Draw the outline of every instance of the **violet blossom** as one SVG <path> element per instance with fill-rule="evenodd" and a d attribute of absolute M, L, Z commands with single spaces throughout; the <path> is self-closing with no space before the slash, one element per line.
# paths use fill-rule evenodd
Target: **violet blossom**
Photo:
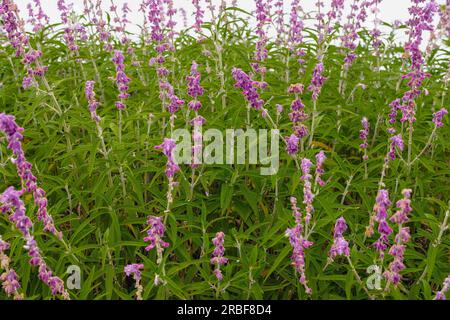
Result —
<path fill-rule="evenodd" d="M 23 294 L 18 293 L 21 286 L 18 280 L 18 276 L 14 269 L 10 267 L 10 259 L 5 252 L 11 247 L 8 242 L 2 240 L 0 235 L 0 271 L 4 269 L 4 273 L 0 273 L 0 282 L 2 282 L 2 287 L 4 291 L 8 297 L 13 296 L 14 300 L 23 300 Z"/>
<path fill-rule="evenodd" d="M 147 222 L 149 228 L 147 231 L 147 237 L 144 238 L 144 241 L 149 243 L 145 250 L 149 251 L 156 248 L 157 254 L 157 264 L 160 264 L 162 260 L 162 254 L 165 248 L 169 247 L 169 243 L 162 240 L 163 236 L 164 238 L 165 228 L 161 217 L 149 216 Z"/>
<path fill-rule="evenodd" d="M 450 274 L 444 281 L 442 289 L 439 291 L 438 291 L 434 300 L 446 300 L 446 296 L 445 295 L 449 289 L 450 287 Z"/>
<path fill-rule="evenodd" d="M 393 231 L 390 227 L 387 221 L 388 217 L 388 210 L 391 205 L 391 201 L 389 199 L 389 194 L 387 190 L 382 189 L 378 191 L 378 194 L 376 198 L 376 202 L 373 209 L 374 214 L 373 218 L 378 224 L 378 231 L 380 235 L 378 239 L 374 244 L 374 246 L 379 253 L 381 258 L 385 257 L 384 256 L 384 252 L 387 248 L 389 241 L 389 237 Z"/>
<path fill-rule="evenodd" d="M 41 251 L 31 232 L 33 228 L 33 223 L 27 216 L 25 212 L 25 206 L 23 202 L 20 198 L 24 193 L 25 189 L 18 191 L 11 186 L 0 195 L 0 214 L 10 213 L 9 219 L 21 233 L 25 244 L 24 248 L 28 251 L 30 265 L 38 267 L 40 280 L 48 286 L 54 296 L 60 295 L 65 299 L 69 299 L 69 295 L 64 286 L 64 281 L 58 277 L 53 275 L 52 271 L 48 266 L 41 255 Z"/>
<path fill-rule="evenodd" d="M 99 105 L 100 105 L 98 101 L 96 100 L 96 96 L 94 90 L 95 81 L 87 81 L 85 87 L 85 95 L 88 102 L 92 120 L 93 120 L 98 123 L 102 120 L 101 119 L 97 114 L 96 111 Z"/>
<path fill-rule="evenodd" d="M 329 257 L 330 261 L 333 261 L 335 257 L 342 255 L 349 257 L 350 255 L 349 243 L 344 238 L 343 234 L 347 229 L 347 225 L 344 217 L 340 217 L 335 223 L 333 240 L 333 244 L 329 252 Z"/>
<path fill-rule="evenodd" d="M 215 238 L 213 238 L 212 242 L 215 247 L 210 260 L 210 263 L 215 266 L 214 273 L 214 274 L 219 281 L 223 281 L 223 275 L 220 267 L 228 263 L 228 259 L 224 256 L 225 250 L 224 246 L 224 242 L 225 234 L 222 232 L 217 232 Z"/>
<path fill-rule="evenodd" d="M 47 208 L 48 202 L 45 191 L 37 185 L 37 179 L 32 172 L 32 164 L 27 161 L 22 147 L 23 133 L 24 129 L 18 126 L 15 121 L 15 117 L 0 113 L 0 131 L 5 133 L 8 144 L 8 149 L 12 151 L 14 157 L 12 160 L 13 164 L 16 166 L 17 172 L 21 180 L 26 192 L 31 193 L 33 196 L 35 204 L 38 208 L 37 215 L 39 221 L 43 222 L 44 226 L 44 231 L 54 234 L 58 239 L 62 240 L 62 233 L 55 228 L 52 216 L 48 213 Z"/>
<path fill-rule="evenodd" d="M 292 212 L 296 222 L 296 224 L 294 228 L 286 230 L 286 236 L 288 237 L 293 250 L 291 258 L 292 264 L 300 276 L 299 281 L 304 287 L 307 294 L 310 295 L 312 294 L 312 290 L 307 284 L 307 280 L 305 270 L 305 250 L 313 245 L 313 243 L 304 238 L 302 234 L 303 228 L 300 210 L 297 206 L 297 200 L 295 197 L 291 197 L 290 200 L 292 208 Z"/>
<path fill-rule="evenodd" d="M 264 101 L 260 97 L 259 92 L 258 94 L 257 89 L 265 85 L 260 82 L 252 80 L 245 72 L 238 68 L 233 68 L 232 73 L 233 77 L 235 81 L 235 87 L 241 89 L 244 96 L 252 108 L 259 110 L 263 109 Z"/>
<path fill-rule="evenodd" d="M 194 12 L 195 17 L 195 21 L 194 28 L 195 29 L 197 33 L 201 33 L 201 27 L 203 23 L 204 12 L 202 9 L 200 2 L 200 0 L 192 0 L 192 3 L 195 9 L 195 14 Z"/>
<path fill-rule="evenodd" d="M 314 211 L 313 202 L 315 196 L 312 191 L 312 187 L 311 183 L 312 175 L 310 174 L 310 170 L 312 166 L 312 162 L 308 159 L 304 158 L 301 163 L 301 167 L 302 173 L 301 179 L 304 183 L 303 192 L 303 202 L 306 206 L 306 210 L 305 225 L 308 226 L 310 222 L 312 215 Z"/>
<path fill-rule="evenodd" d="M 324 151 L 320 151 L 316 156 L 316 164 L 315 181 L 318 185 L 322 187 L 326 185 L 325 181 L 322 180 L 322 176 L 324 172 L 323 167 L 323 165 L 326 159 L 326 155 L 325 155 Z"/>
<path fill-rule="evenodd" d="M 112 60 L 116 67 L 116 79 L 115 77 L 117 87 L 118 87 L 119 92 L 118 99 L 120 100 L 115 103 L 117 109 L 121 110 L 126 109 L 126 105 L 124 104 L 124 100 L 126 100 L 130 95 L 128 92 L 129 89 L 128 84 L 131 81 L 125 73 L 124 57 L 122 51 L 116 49 L 114 56 Z"/>
<path fill-rule="evenodd" d="M 399 200 L 396 204 L 398 209 L 396 213 L 390 218 L 390 221 L 397 224 L 399 229 L 398 233 L 395 238 L 395 244 L 392 245 L 389 251 L 389 255 L 391 255 L 394 259 L 389 265 L 388 270 L 384 273 L 384 277 L 390 282 L 396 286 L 400 282 L 401 278 L 400 271 L 406 267 L 403 262 L 404 258 L 404 253 L 406 248 L 405 244 L 410 240 L 410 235 L 409 228 L 403 226 L 409 219 L 408 214 L 412 212 L 411 203 L 410 199 L 412 190 L 408 189 L 402 190 L 403 199 Z"/>
<path fill-rule="evenodd" d="M 135 281 L 136 297 L 137 300 L 142 300 L 142 293 L 144 288 L 141 284 L 141 270 L 145 268 L 143 264 L 131 264 L 124 267 L 124 271 L 127 276 L 132 276 Z"/>
<path fill-rule="evenodd" d="M 442 108 L 442 109 L 433 114 L 433 123 L 435 124 L 436 128 L 440 128 L 444 126 L 443 120 L 444 116 L 448 114 L 448 111 L 444 108 Z"/>
<path fill-rule="evenodd" d="M 366 161 L 368 160 L 367 150 L 368 146 L 368 139 L 370 124 L 367 118 L 365 117 L 363 117 L 361 122 L 363 130 L 360 130 L 360 136 L 359 136 L 362 141 L 362 142 L 360 145 L 360 149 L 364 151 L 364 153 L 363 160 Z"/>

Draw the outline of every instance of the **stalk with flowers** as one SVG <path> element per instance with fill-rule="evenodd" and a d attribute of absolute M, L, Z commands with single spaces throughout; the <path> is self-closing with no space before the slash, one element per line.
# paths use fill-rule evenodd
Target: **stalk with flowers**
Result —
<path fill-rule="evenodd" d="M 247 0 L 248 11 L 241 1 L 193 0 L 191 8 L 173 0 L 100 0 L 76 2 L 65 0 L 51 2 L 59 15 L 51 17 L 43 0 L 0 0 L 0 138 L 0 299 L 134 299 L 138 300 L 275 299 L 397 299 L 442 300 L 449 297 L 448 166 L 449 49 L 448 40 L 449 3 L 439 0 L 412 0 L 401 2 L 410 17 L 401 21 L 385 21 L 386 0 L 317 0 L 312 8 L 306 1 Z M 235 142 L 246 129 L 259 133 L 275 129 L 282 143 L 280 149 L 264 148 L 262 139 L 250 142 L 247 134 L 240 150 Z M 236 164 L 237 155 L 247 154 L 250 145 L 256 146 L 258 163 Z M 278 159 L 277 169 L 267 176 L 261 174 L 265 158 Z M 72 289 L 70 270 L 80 268 L 82 290 Z M 175 135 L 184 128 L 191 145 Z M 202 137 L 208 128 L 218 134 L 210 140 Z M 185 163 L 179 162 L 179 151 L 188 152 Z"/>

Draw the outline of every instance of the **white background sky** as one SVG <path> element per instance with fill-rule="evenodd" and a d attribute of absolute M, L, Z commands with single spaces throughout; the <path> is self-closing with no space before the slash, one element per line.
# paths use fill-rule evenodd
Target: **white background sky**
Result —
<path fill-rule="evenodd" d="M 411 6 L 411 0 L 382 0 L 380 6 L 380 12 L 379 16 L 381 20 L 388 22 L 392 22 L 396 20 L 404 21 L 408 19 L 408 7 Z M 132 11 L 129 15 L 129 20 L 136 24 L 141 24 L 142 20 L 142 13 L 138 12 L 138 7 L 142 0 L 113 0 L 120 8 L 126 1 Z M 57 8 L 57 0 L 40 0 L 46 13 L 51 18 L 52 22 L 59 21 L 60 14 Z M 194 9 L 190 0 L 174 0 L 175 8 L 183 7 L 187 11 L 188 19 L 188 24 L 192 26 L 193 20 L 192 16 Z M 238 7 L 250 12 L 255 9 L 255 4 L 254 0 L 237 0 Z M 306 13 L 315 10 L 315 4 L 316 0 L 299 0 Z M 26 5 L 33 0 L 15 0 L 21 10 L 22 18 L 27 15 Z M 83 6 L 83 0 L 65 0 L 66 4 L 73 3 L 76 11 L 81 13 Z M 288 9 L 292 0 L 284 0 L 286 9 Z M 111 0 L 103 0 L 105 7 L 109 6 Z M 347 9 L 353 0 L 345 0 Z M 178 26 L 181 27 L 183 23 L 180 15 L 179 17 Z M 221 0 L 212 0 L 214 4 L 220 5 Z M 437 0 L 436 2 L 440 4 L 444 4 L 446 0 Z M 137 32 L 138 29 L 130 26 L 130 31 Z M 323 0 L 327 6 L 332 0 Z M 371 25 L 371 14 L 367 23 Z M 225 0 L 230 6 L 232 0 Z M 204 8 L 205 0 L 200 0 Z M 271 1 L 275 4 L 276 0 Z M 91 2 L 96 0 L 87 0 Z"/>

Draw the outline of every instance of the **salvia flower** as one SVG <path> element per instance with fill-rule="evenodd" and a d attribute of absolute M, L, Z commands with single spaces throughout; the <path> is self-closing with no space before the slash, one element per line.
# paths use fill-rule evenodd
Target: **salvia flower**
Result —
<path fill-rule="evenodd" d="M 365 117 L 364 116 L 361 122 L 363 130 L 360 130 L 360 138 L 362 141 L 362 143 L 360 144 L 360 148 L 362 151 L 363 149 L 365 153 L 363 157 L 363 160 L 366 161 L 368 160 L 368 157 L 366 153 L 366 150 L 368 146 L 368 138 L 370 125 L 368 119 Z"/>
<path fill-rule="evenodd" d="M 147 224 L 149 228 L 147 231 L 147 237 L 144 238 L 144 241 L 149 242 L 149 245 L 144 250 L 149 251 L 156 248 L 157 254 L 157 264 L 160 264 L 162 260 L 162 254 L 165 248 L 169 247 L 169 244 L 161 239 L 164 237 L 165 231 L 165 227 L 162 221 L 161 217 L 150 216 L 147 221 Z"/>
<path fill-rule="evenodd" d="M 313 74 L 311 81 L 311 84 L 308 88 L 309 91 L 312 92 L 312 100 L 317 101 L 323 86 L 327 78 L 323 76 L 324 69 L 324 65 L 321 62 L 316 65 L 314 69 Z"/>
<path fill-rule="evenodd" d="M 344 217 L 338 218 L 335 224 L 334 231 L 333 244 L 329 252 L 329 257 L 331 261 L 333 261 L 335 257 L 342 255 L 349 256 L 350 256 L 350 253 L 349 244 L 345 239 L 343 235 L 343 234 L 347 229 L 347 225 L 345 220 Z"/>
<path fill-rule="evenodd" d="M 211 257 L 210 263 L 215 266 L 214 273 L 214 274 L 219 281 L 223 280 L 223 275 L 220 267 L 228 263 L 228 259 L 224 256 L 225 250 L 224 246 L 224 242 L 225 234 L 222 232 L 217 232 L 215 238 L 213 238 L 212 242 L 215 247 Z"/>
<path fill-rule="evenodd" d="M 450 274 L 444 281 L 442 289 L 436 294 L 435 300 L 446 300 L 446 296 L 445 295 L 449 289 L 450 287 Z"/>
<path fill-rule="evenodd" d="M 116 67 L 116 76 L 115 80 L 119 93 L 118 97 L 119 101 L 116 102 L 116 106 L 120 111 L 126 108 L 124 102 L 130 95 L 128 92 L 129 88 L 128 85 L 131 80 L 125 73 L 124 57 L 122 51 L 116 50 L 112 59 L 112 60 Z"/>
<path fill-rule="evenodd" d="M 0 235 L 0 271 L 4 270 L 4 272 L 0 274 L 0 282 L 2 283 L 2 287 L 4 291 L 8 297 L 12 296 L 16 300 L 23 300 L 23 294 L 18 293 L 21 287 L 18 278 L 17 274 L 14 269 L 10 268 L 10 259 L 6 253 L 10 246 L 7 242 L 2 240 Z"/>
<path fill-rule="evenodd" d="M 433 114 L 433 122 L 437 128 L 440 128 L 444 126 L 443 120 L 444 116 L 448 114 L 448 111 L 444 108 L 442 108 L 442 109 Z"/>
<path fill-rule="evenodd" d="M 37 185 L 37 179 L 32 172 L 32 164 L 27 161 L 22 147 L 23 133 L 24 129 L 18 126 L 15 121 L 15 117 L 0 113 L 0 132 L 4 132 L 8 145 L 8 149 L 12 151 L 14 157 L 12 161 L 16 167 L 19 176 L 26 191 L 27 192 L 32 193 L 35 203 L 38 208 L 37 216 L 39 220 L 43 222 L 45 231 L 53 234 L 59 238 L 57 239 L 62 239 L 62 233 L 55 228 L 52 216 L 48 214 L 47 207 L 48 202 L 47 200 L 45 191 Z"/>
<path fill-rule="evenodd" d="M 390 218 L 390 221 L 398 225 L 399 231 L 395 238 L 395 244 L 393 244 L 389 251 L 389 255 L 391 255 L 394 259 L 389 265 L 388 270 L 384 273 L 384 277 L 390 282 L 397 286 L 401 279 L 400 271 L 405 268 L 404 262 L 404 253 L 406 248 L 405 244 L 410 240 L 410 235 L 409 228 L 403 226 L 408 220 L 408 214 L 412 212 L 411 203 L 410 197 L 412 190 L 408 189 L 402 190 L 402 193 L 404 198 L 398 201 L 396 205 L 398 209 L 396 213 Z"/>
<path fill-rule="evenodd" d="M 304 198 L 303 202 L 306 206 L 306 210 L 305 225 L 309 225 L 312 215 L 314 211 L 313 202 L 315 196 L 312 191 L 312 186 L 311 182 L 312 176 L 310 172 L 312 165 L 312 163 L 308 158 L 303 158 L 301 164 L 302 175 L 301 178 L 304 184 L 303 193 L 303 198 Z"/>
<path fill-rule="evenodd" d="M 299 143 L 300 139 L 294 134 L 293 134 L 290 136 L 285 138 L 286 142 L 286 150 L 289 155 L 294 155 L 298 153 Z"/>
<path fill-rule="evenodd" d="M 233 77 L 235 81 L 235 87 L 241 89 L 244 96 L 252 108 L 259 110 L 263 108 L 264 102 L 260 97 L 259 93 L 257 92 L 257 88 L 262 86 L 261 82 L 253 81 L 245 72 L 238 68 L 233 68 L 232 73 Z"/>
<path fill-rule="evenodd" d="M 392 137 L 391 136 L 390 141 L 389 150 L 385 161 L 388 162 L 388 161 L 392 161 L 396 159 L 396 150 L 403 151 L 404 149 L 404 144 L 401 133 L 397 135 Z"/>
<path fill-rule="evenodd" d="M 378 224 L 378 230 L 379 236 L 378 240 L 374 244 L 374 246 L 379 253 L 381 257 L 384 257 L 384 252 L 387 248 L 389 241 L 389 237 L 393 231 L 390 227 L 387 221 L 388 217 L 388 210 L 392 203 L 389 199 L 389 194 L 387 190 L 382 189 L 378 191 L 378 194 L 376 198 L 376 202 L 373 209 L 374 215 L 374 219 Z M 372 229 L 373 231 L 373 224 Z"/>
<path fill-rule="evenodd" d="M 203 23 L 204 11 L 201 6 L 200 1 L 201 0 L 192 0 L 193 6 L 194 4 L 195 11 L 194 16 L 195 14 L 195 20 L 194 29 L 195 29 L 197 33 L 201 33 L 201 27 Z"/>
<path fill-rule="evenodd" d="M 180 170 L 178 166 L 175 162 L 174 153 L 174 151 L 177 145 L 176 144 L 175 140 L 167 138 L 165 138 L 163 143 L 161 145 L 155 146 L 155 149 L 160 150 L 162 150 L 164 154 L 167 158 L 166 173 L 167 178 L 171 178 Z"/>
<path fill-rule="evenodd" d="M 96 94 L 95 96 L 94 88 L 95 82 L 93 81 L 87 81 L 85 87 L 85 95 L 88 102 L 92 120 L 93 120 L 97 123 L 101 121 L 101 118 L 97 115 L 96 111 L 99 105 L 99 103 L 96 99 Z"/>
<path fill-rule="evenodd" d="M 286 229 L 286 236 L 288 237 L 293 250 L 291 258 L 292 264 L 297 272 L 299 273 L 299 281 L 304 287 L 307 294 L 312 294 L 312 289 L 308 286 L 307 281 L 305 270 L 305 250 L 313 245 L 313 243 L 305 239 L 302 234 L 303 228 L 300 210 L 297 206 L 297 200 L 295 197 L 291 197 L 290 201 L 291 201 L 292 210 L 296 223 L 295 227 L 291 229 Z"/>
<path fill-rule="evenodd" d="M 324 152 L 322 151 L 320 151 L 316 156 L 316 164 L 315 181 L 319 186 L 323 186 L 326 184 L 325 181 L 322 180 L 322 176 L 324 172 L 323 165 L 326 159 L 326 156 Z"/>
<path fill-rule="evenodd" d="M 266 68 L 261 67 L 260 63 L 267 59 L 268 51 L 266 45 L 268 38 L 265 29 L 265 25 L 269 22 L 271 22 L 270 16 L 270 12 L 269 7 L 270 7 L 269 0 L 266 4 L 263 0 L 255 0 L 256 8 L 256 17 L 257 21 L 256 32 L 258 39 L 256 43 L 256 50 L 254 58 L 257 62 L 252 64 L 253 72 L 259 73 L 263 75 L 266 73 Z"/>
<path fill-rule="evenodd" d="M 25 190 L 16 191 L 13 187 L 9 187 L 3 194 L 0 194 L 0 214 L 10 212 L 9 219 L 21 233 L 25 244 L 24 248 L 28 251 L 30 265 L 38 267 L 40 280 L 48 286 L 54 296 L 60 295 L 65 299 L 69 299 L 69 295 L 64 286 L 64 281 L 58 277 L 53 275 L 52 271 L 48 266 L 42 256 L 41 251 L 31 232 L 33 225 L 32 221 L 27 217 L 24 204 L 20 197 L 24 194 Z"/>
<path fill-rule="evenodd" d="M 143 287 L 141 283 L 141 270 L 145 268 L 143 264 L 131 264 L 124 267 L 124 271 L 127 276 L 132 276 L 135 281 L 136 295 L 136 299 L 138 300 L 142 300 L 142 297 Z"/>

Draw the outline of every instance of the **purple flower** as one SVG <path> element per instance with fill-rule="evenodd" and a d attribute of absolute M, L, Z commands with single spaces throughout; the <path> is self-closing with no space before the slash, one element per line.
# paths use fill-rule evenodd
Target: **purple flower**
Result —
<path fill-rule="evenodd" d="M 85 87 L 85 95 L 89 105 L 89 109 L 91 113 L 91 118 L 97 123 L 101 121 L 101 118 L 97 115 L 96 111 L 99 105 L 95 97 L 94 87 L 95 83 L 94 81 L 87 81 Z"/>
<path fill-rule="evenodd" d="M 41 252 L 31 232 L 33 224 L 26 214 L 26 210 L 23 201 L 19 198 L 24 194 L 25 189 L 18 191 L 11 187 L 9 187 L 4 193 L 0 194 L 0 214 L 3 213 L 11 212 L 9 219 L 21 233 L 25 244 L 24 248 L 28 251 L 30 265 L 38 267 L 39 273 L 39 277 L 51 290 L 53 295 L 60 295 L 65 299 L 69 299 L 68 293 L 64 287 L 64 283 L 59 277 L 55 276 L 42 257 Z"/>
<path fill-rule="evenodd" d="M 392 203 L 389 199 L 389 194 L 387 190 L 381 189 L 383 190 L 379 190 L 373 210 L 374 214 L 374 221 L 378 222 L 378 231 L 380 235 L 378 239 L 374 244 L 374 246 L 379 253 L 382 258 L 384 256 L 384 252 L 387 248 L 389 240 L 388 237 L 393 231 L 389 226 L 387 222 L 388 214 L 388 210 Z M 368 231 L 365 232 L 370 236 L 373 234 L 373 229 L 372 218 L 371 220 L 371 224 Z"/>
<path fill-rule="evenodd" d="M 162 254 L 165 248 L 169 247 L 169 243 L 162 240 L 163 236 L 164 238 L 165 228 L 161 217 L 150 216 L 147 221 L 149 228 L 147 231 L 147 237 L 143 238 L 145 242 L 149 242 L 149 245 L 144 250 L 149 251 L 156 248 L 158 258 L 157 262 L 159 265 L 162 260 Z"/>
<path fill-rule="evenodd" d="M 180 170 L 174 159 L 173 153 L 177 145 L 176 146 L 175 140 L 171 139 L 165 138 L 163 143 L 160 145 L 153 147 L 158 150 L 162 150 L 168 160 L 166 168 L 166 176 L 170 178 L 174 176 L 176 172 Z"/>
<path fill-rule="evenodd" d="M 408 214 L 412 212 L 410 196 L 411 196 L 412 189 L 406 189 L 402 191 L 404 198 L 400 200 L 396 203 L 397 208 L 399 209 L 390 219 L 391 222 L 395 223 L 400 225 L 407 222 L 408 220 Z"/>
<path fill-rule="evenodd" d="M 441 290 L 442 291 L 437 292 L 436 296 L 434 300 L 446 300 L 446 296 L 445 295 L 449 289 L 450 287 L 450 274 L 444 281 L 443 286 Z"/>
<path fill-rule="evenodd" d="M 23 133 L 24 129 L 18 126 L 14 117 L 1 113 L 0 114 L 0 132 L 3 131 L 5 133 L 8 144 L 8 149 L 12 151 L 14 157 L 12 161 L 16 167 L 19 176 L 26 191 L 32 193 L 35 203 L 38 208 L 37 214 L 38 220 L 44 222 L 44 230 L 53 234 L 61 240 L 62 238 L 62 233 L 57 230 L 54 224 L 52 216 L 48 214 L 47 207 L 48 202 L 46 198 L 46 192 L 37 185 L 37 179 L 32 172 L 32 164 L 27 161 L 22 147 Z"/>
<path fill-rule="evenodd" d="M 440 128 L 444 126 L 444 124 L 442 121 L 444 117 L 444 116 L 448 114 L 448 111 L 444 108 L 442 108 L 442 109 L 433 114 L 433 122 L 437 128 Z"/>
<path fill-rule="evenodd" d="M 131 276 L 132 275 L 136 283 L 135 282 L 135 287 L 137 290 L 136 295 L 136 299 L 138 300 L 142 300 L 142 297 L 143 287 L 140 282 L 141 280 L 141 270 L 145 268 L 143 264 L 131 264 L 124 267 L 124 271 L 127 276 Z"/>
<path fill-rule="evenodd" d="M 116 79 L 115 77 L 117 87 L 119 91 L 119 96 L 118 94 L 119 101 L 116 102 L 116 107 L 120 110 L 127 108 L 123 101 L 130 97 L 128 90 L 129 90 L 128 83 L 131 81 L 125 73 L 124 57 L 122 51 L 116 50 L 112 59 L 112 60 L 116 67 Z"/>
<path fill-rule="evenodd" d="M 286 137 L 285 139 L 287 146 L 286 145 L 286 150 L 289 155 L 294 155 L 298 153 L 298 147 L 300 139 L 294 134 L 293 133 L 290 137 Z"/>
<path fill-rule="evenodd" d="M 312 177 L 310 173 L 311 165 L 312 167 L 312 163 L 308 158 L 303 158 L 301 164 L 301 169 L 303 174 L 301 178 L 304 184 L 303 191 L 303 198 L 304 198 L 303 202 L 306 206 L 306 212 L 305 223 L 307 226 L 310 222 L 312 215 L 314 211 L 313 202 L 315 196 L 312 191 L 312 187 L 311 182 Z"/>
<path fill-rule="evenodd" d="M 204 12 L 201 7 L 200 2 L 200 0 L 192 0 L 195 10 L 195 19 L 194 30 L 195 28 L 196 32 L 201 33 L 201 27 L 203 23 Z"/>
<path fill-rule="evenodd" d="M 288 237 L 293 250 L 291 258 L 292 264 L 300 276 L 299 281 L 304 287 L 307 294 L 311 294 L 312 292 L 311 288 L 308 287 L 307 282 L 305 271 L 305 254 L 304 250 L 308 248 L 313 245 L 313 243 L 305 239 L 302 234 L 303 230 L 301 215 L 300 211 L 297 206 L 297 200 L 294 196 L 290 198 L 292 208 L 292 212 L 296 222 L 296 224 L 294 228 L 286 230 L 286 236 Z"/>
<path fill-rule="evenodd" d="M 363 128 L 364 129 L 360 130 L 360 138 L 363 142 L 360 146 L 360 147 L 362 150 L 367 149 L 368 145 L 367 139 L 368 139 L 370 125 L 368 119 L 365 117 L 363 117 L 361 123 Z"/>
<path fill-rule="evenodd" d="M 396 150 L 404 151 L 404 144 L 401 133 L 397 135 L 390 138 L 390 143 L 389 150 L 387 156 L 385 160 L 386 162 L 395 160 L 396 158 Z"/>
<path fill-rule="evenodd" d="M 253 109 L 259 110 L 263 108 L 264 102 L 260 97 L 259 93 L 258 93 L 256 88 L 261 86 L 262 84 L 256 81 L 253 81 L 245 72 L 238 68 L 233 68 L 232 73 L 233 77 L 235 81 L 235 87 L 241 89 L 242 93 L 250 104 Z"/>
<path fill-rule="evenodd" d="M 347 225 L 345 220 L 342 216 L 341 218 L 337 219 L 334 229 L 334 239 L 333 244 L 329 252 L 329 256 L 332 262 L 334 258 L 340 255 L 350 256 L 350 251 L 348 242 L 347 242 L 343 236 L 343 234 L 347 229 Z"/>
<path fill-rule="evenodd" d="M 316 171 L 315 182 L 319 185 L 323 187 L 326 183 L 321 178 L 324 172 L 323 167 L 323 165 L 326 159 L 325 153 L 322 151 L 320 151 L 316 156 Z"/>
<path fill-rule="evenodd" d="M 323 86 L 327 78 L 322 75 L 324 71 L 324 68 L 323 63 L 320 62 L 315 66 L 312 77 L 311 84 L 308 88 L 308 90 L 312 92 L 312 100 L 317 101 Z"/>
<path fill-rule="evenodd" d="M 255 0 L 256 8 L 256 17 L 257 21 L 256 32 L 257 36 L 258 36 L 256 44 L 256 50 L 254 58 L 258 63 L 252 63 L 252 67 L 255 72 L 264 75 L 266 72 L 266 68 L 260 66 L 260 62 L 262 62 L 267 59 L 268 53 L 266 46 L 268 39 L 266 32 L 264 28 L 267 23 L 271 22 L 270 15 L 270 4 L 266 3 L 262 0 Z"/>
<path fill-rule="evenodd" d="M 203 95 L 204 91 L 200 84 L 201 76 L 201 75 L 198 71 L 198 64 L 194 61 L 193 60 L 191 68 L 191 72 L 189 76 L 186 79 L 188 83 L 188 93 L 192 98 L 196 98 Z"/>
<path fill-rule="evenodd" d="M 215 266 L 214 274 L 219 281 L 223 280 L 223 276 L 220 267 L 228 263 L 228 259 L 224 256 L 225 251 L 224 244 L 224 240 L 225 234 L 222 232 L 217 232 L 215 238 L 213 238 L 212 242 L 215 247 L 210 260 L 210 263 Z"/>

